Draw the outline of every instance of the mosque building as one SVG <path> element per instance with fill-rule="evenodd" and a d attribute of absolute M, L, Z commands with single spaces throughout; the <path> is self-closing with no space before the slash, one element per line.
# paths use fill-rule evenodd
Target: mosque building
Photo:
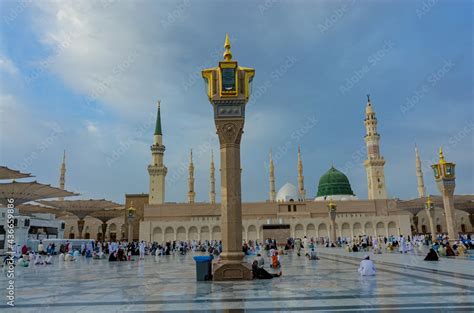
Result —
<path fill-rule="evenodd" d="M 385 181 L 384 167 L 385 161 L 380 152 L 380 135 L 377 131 L 377 120 L 375 110 L 368 96 L 364 122 L 366 130 L 365 140 L 367 151 L 367 158 L 364 162 L 367 176 L 367 200 L 359 199 L 354 193 L 346 175 L 332 166 L 320 177 L 316 197 L 308 198 L 304 185 L 303 164 L 300 148 L 298 146 L 297 186 L 287 182 L 277 192 L 275 186 L 275 170 L 271 151 L 269 157 L 269 192 L 267 200 L 260 202 L 242 202 L 242 235 L 244 240 L 262 240 L 269 237 L 276 237 L 276 230 L 281 237 L 308 237 L 319 238 L 331 236 L 331 224 L 335 225 L 337 237 L 352 237 L 362 235 L 389 236 L 410 235 L 416 230 L 422 234 L 432 231 L 425 212 L 421 210 L 415 220 L 410 211 L 404 211 L 397 208 L 397 199 L 388 199 Z M 192 150 L 189 157 L 187 203 L 165 202 L 165 184 L 167 169 L 164 162 L 165 149 L 161 124 L 160 104 L 159 103 L 155 130 L 151 147 L 151 163 L 148 167 L 149 179 L 149 194 L 125 194 L 125 208 L 134 207 L 136 216 L 132 223 L 133 239 L 159 242 L 177 240 L 220 240 L 220 203 L 216 203 L 216 180 L 213 153 L 210 160 L 209 193 L 209 202 L 195 202 L 194 169 Z M 129 227 L 126 212 L 122 218 L 114 218 L 109 223 L 106 239 L 114 239 L 127 238 Z M 87 238 L 103 238 L 100 227 L 101 221 L 88 216 L 85 220 L 85 233 Z M 426 196 L 419 153 L 416 148 L 416 174 L 420 199 Z M 456 210 L 456 222 L 460 231 L 472 231 L 468 213 Z M 65 216 L 61 218 L 66 221 L 65 238 L 74 238 L 76 221 L 74 216 Z M 434 227 L 438 233 L 446 230 L 446 223 L 441 210 L 436 210 Z M 336 224 L 332 224 L 328 212 L 329 200 L 336 205 Z M 61 186 L 64 186 L 65 161 L 61 166 Z"/>
<path fill-rule="evenodd" d="M 316 238 L 329 237 L 331 233 L 331 224 L 328 214 L 328 202 L 332 201 L 336 206 L 337 214 L 335 226 L 337 236 L 350 237 L 364 234 L 380 236 L 401 235 L 410 235 L 413 229 L 409 213 L 396 210 L 397 200 L 387 198 L 384 169 L 385 161 L 380 152 L 380 135 L 377 131 L 377 118 L 371 101 L 368 96 L 364 122 L 366 130 L 365 141 L 367 149 L 367 158 L 364 162 L 367 178 L 368 200 L 361 200 L 354 194 L 347 176 L 332 166 L 327 172 L 320 177 L 316 198 L 308 198 L 304 187 L 303 164 L 300 150 L 298 146 L 297 187 L 287 181 L 276 193 L 275 184 L 275 170 L 271 152 L 269 156 L 269 193 L 268 200 L 260 202 L 242 202 L 243 240 L 262 240 L 272 234 L 272 229 L 284 229 L 286 236 L 299 237 L 307 236 Z M 217 240 L 221 239 L 220 228 L 220 204 L 215 202 L 215 172 L 213 158 L 210 167 L 210 199 L 208 203 L 195 203 L 194 178 L 194 168 L 191 151 L 188 171 L 188 203 L 170 203 L 164 202 L 165 197 L 164 182 L 166 171 L 161 171 L 157 174 L 159 183 L 150 186 L 149 203 L 141 202 L 144 207 L 136 207 L 141 217 L 134 230 L 134 238 L 142 240 L 161 242 L 171 240 Z M 126 195 L 126 207 L 133 201 L 135 207 L 138 199 L 144 199 L 144 195 Z M 157 129 L 160 129 L 159 138 L 160 145 L 162 145 L 160 112 L 158 107 Z M 158 162 L 163 169 L 163 152 Z M 152 145 L 153 164 L 155 164 L 155 149 Z M 164 200 L 158 204 L 152 197 Z M 417 167 L 418 184 L 420 184 L 419 172 Z M 164 151 L 164 145 L 160 151 Z"/>

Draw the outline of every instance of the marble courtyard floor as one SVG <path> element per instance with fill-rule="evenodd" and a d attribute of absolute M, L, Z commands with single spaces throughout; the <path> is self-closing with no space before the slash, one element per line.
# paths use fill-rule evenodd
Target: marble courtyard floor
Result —
<path fill-rule="evenodd" d="M 319 248 L 319 261 L 311 261 L 291 253 L 283 258 L 283 276 L 275 279 L 243 282 L 196 282 L 195 277 L 195 268 L 192 255 L 159 257 L 147 256 L 144 261 L 124 262 L 109 262 L 105 260 L 81 259 L 75 262 L 62 263 L 56 262 L 50 266 L 32 266 L 28 268 L 16 268 L 16 308 L 5 310 L 5 291 L 3 287 L 0 311 L 7 312 L 131 312 L 156 311 L 188 311 L 193 310 L 205 312 L 214 311 L 238 312 L 243 310 L 251 312 L 298 311 L 327 312 L 331 311 L 406 312 L 474 312 L 474 259 L 463 258 L 451 259 L 444 258 L 438 263 L 423 262 L 423 255 L 404 255 L 389 253 L 373 256 L 378 272 L 375 277 L 360 277 L 357 272 L 358 265 L 364 253 L 349 253 L 339 249 Z M 0 280 L 1 286 L 6 286 L 6 279 L 3 274 Z"/>

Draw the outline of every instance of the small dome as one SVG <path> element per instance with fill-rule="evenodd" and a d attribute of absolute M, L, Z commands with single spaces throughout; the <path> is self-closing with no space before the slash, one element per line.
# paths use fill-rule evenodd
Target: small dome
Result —
<path fill-rule="evenodd" d="M 322 175 L 319 181 L 318 190 L 316 200 L 322 200 L 332 198 L 335 200 L 344 200 L 357 199 L 354 194 L 352 190 L 347 176 L 333 167 L 332 167 L 323 175 Z"/>
<path fill-rule="evenodd" d="M 283 186 L 281 187 L 277 193 L 276 197 L 276 201 L 279 202 L 288 202 L 299 201 L 301 200 L 298 192 L 296 187 L 290 183 L 288 182 Z"/>

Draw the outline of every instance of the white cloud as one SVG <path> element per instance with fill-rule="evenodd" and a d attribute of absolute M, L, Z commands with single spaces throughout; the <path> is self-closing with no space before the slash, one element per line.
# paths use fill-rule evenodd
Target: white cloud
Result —
<path fill-rule="evenodd" d="M 8 58 L 0 54 L 0 71 L 6 72 L 7 73 L 11 75 L 15 75 L 18 74 L 19 70 L 18 69 L 12 61 Z"/>
<path fill-rule="evenodd" d="M 97 122 L 89 121 L 85 121 L 86 129 L 90 134 L 94 135 L 98 135 L 99 131 L 99 130 Z"/>

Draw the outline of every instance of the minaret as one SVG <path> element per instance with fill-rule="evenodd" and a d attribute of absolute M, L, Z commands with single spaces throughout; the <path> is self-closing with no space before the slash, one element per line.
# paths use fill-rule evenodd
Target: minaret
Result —
<path fill-rule="evenodd" d="M 418 149 L 416 145 L 415 144 L 416 162 L 416 171 L 417 181 L 417 185 L 419 196 L 420 198 L 425 197 L 425 189 L 423 176 L 422 167 L 421 161 Z"/>
<path fill-rule="evenodd" d="M 156 125 L 154 135 L 153 144 L 150 149 L 152 153 L 152 161 L 148 168 L 149 175 L 150 179 L 149 188 L 149 204 L 163 204 L 165 201 L 165 179 L 167 172 L 167 168 L 163 165 L 163 160 L 165 149 L 165 147 L 162 142 L 161 116 L 160 115 L 160 101 L 158 101 L 158 107 Z"/>
<path fill-rule="evenodd" d="M 195 201 L 194 182 L 194 167 L 192 157 L 192 148 L 190 151 L 190 155 L 188 171 L 189 172 L 188 183 L 188 202 L 190 203 L 194 203 Z"/>
<path fill-rule="evenodd" d="M 213 156 L 213 152 L 211 149 L 211 156 L 210 175 L 210 203 L 213 204 L 214 204 L 216 200 L 215 185 L 215 169 Z"/>
<path fill-rule="evenodd" d="M 276 198 L 275 185 L 274 166 L 272 157 L 272 153 L 270 149 L 269 158 L 269 201 L 274 203 Z"/>
<path fill-rule="evenodd" d="M 300 146 L 298 146 L 298 190 L 300 198 L 301 199 L 304 201 L 306 198 L 306 192 L 304 188 L 304 182 L 303 169 L 303 165 L 301 157 Z"/>
<path fill-rule="evenodd" d="M 385 160 L 380 154 L 380 136 L 377 132 L 377 119 L 370 100 L 370 96 L 367 95 L 368 100 L 366 108 L 366 114 L 365 123 L 366 131 L 365 140 L 367 148 L 368 159 L 363 162 L 367 172 L 368 188 L 368 200 L 381 199 L 387 199 L 387 194 L 385 184 L 384 168 Z"/>
<path fill-rule="evenodd" d="M 65 189 L 65 181 L 66 165 L 65 160 L 66 162 L 66 154 L 65 149 L 63 153 L 63 158 L 62 163 L 60 169 L 60 175 L 59 184 L 59 188 L 63 190 Z M 57 199 L 60 201 L 64 201 L 64 197 L 61 197 Z"/>

